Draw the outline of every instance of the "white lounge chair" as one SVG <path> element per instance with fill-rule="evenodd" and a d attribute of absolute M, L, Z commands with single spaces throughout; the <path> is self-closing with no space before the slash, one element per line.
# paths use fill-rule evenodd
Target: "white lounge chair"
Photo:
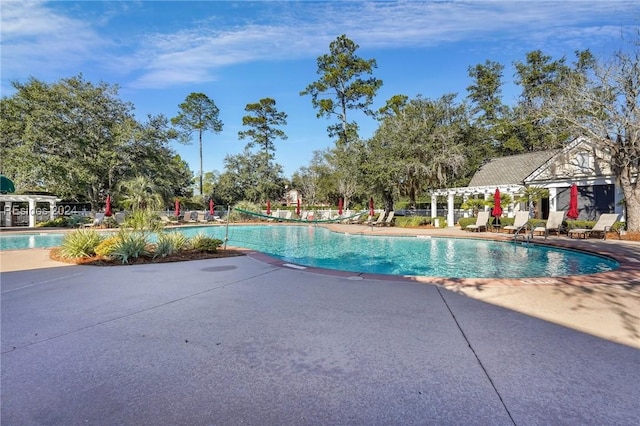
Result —
<path fill-rule="evenodd" d="M 382 211 L 379 215 L 377 219 L 378 220 L 373 221 L 373 217 L 369 215 L 369 219 L 367 224 L 372 226 L 381 224 L 384 220 L 386 213 L 386 211 Z"/>
<path fill-rule="evenodd" d="M 559 236 L 562 225 L 564 219 L 565 211 L 551 211 L 547 220 L 546 224 L 544 224 L 537 226 L 533 229 L 533 234 L 538 233 L 543 233 L 546 239 L 551 231 L 555 231 Z"/>
<path fill-rule="evenodd" d="M 203 211 L 204 212 L 198 212 L 197 215 L 197 222 L 203 223 L 207 223 L 208 221 L 206 215 L 207 214 Z"/>
<path fill-rule="evenodd" d="M 116 212 L 114 216 L 114 218 L 119 226 L 123 225 L 126 219 L 126 213 L 124 212 Z"/>
<path fill-rule="evenodd" d="M 184 222 L 193 223 L 197 221 L 192 218 L 192 211 L 185 211 L 183 218 L 183 219 Z"/>
<path fill-rule="evenodd" d="M 573 229 L 568 232 L 568 235 L 571 239 L 575 236 L 584 238 L 588 238 L 592 233 L 600 233 L 603 235 L 603 239 L 606 239 L 606 233 L 611 230 L 615 222 L 618 220 L 619 216 L 618 214 L 602 214 L 592 229 L 581 228 Z"/>
<path fill-rule="evenodd" d="M 90 223 L 84 224 L 84 227 L 94 227 L 102 225 L 103 222 L 105 217 L 105 213 L 96 213 L 94 218 L 92 222 Z"/>
<path fill-rule="evenodd" d="M 489 212 L 487 211 L 482 211 L 478 213 L 477 219 L 475 224 L 469 225 L 465 228 L 465 230 L 470 231 L 478 231 L 478 232 L 482 230 L 486 231 L 487 229 L 489 218 Z"/>
<path fill-rule="evenodd" d="M 376 223 L 376 226 L 390 226 L 394 217 L 394 211 L 390 211 L 385 220 L 382 223 L 379 219 Z"/>
<path fill-rule="evenodd" d="M 517 232 L 528 222 L 529 218 L 529 211 L 518 211 L 515 216 L 513 225 L 508 225 L 503 227 L 504 230 L 511 232 L 512 231 Z"/>
<path fill-rule="evenodd" d="M 345 223 L 350 224 L 359 224 L 363 222 L 365 213 L 358 213 L 356 214 L 345 222 Z"/>

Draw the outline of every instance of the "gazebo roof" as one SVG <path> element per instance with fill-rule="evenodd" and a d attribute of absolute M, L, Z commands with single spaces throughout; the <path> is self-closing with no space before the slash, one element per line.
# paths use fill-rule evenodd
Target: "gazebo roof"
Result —
<path fill-rule="evenodd" d="M 470 187 L 475 187 L 505 185 L 523 185 L 524 181 L 527 177 L 560 151 L 561 150 L 548 150 L 495 158 L 483 165 L 474 175 L 468 185 Z"/>

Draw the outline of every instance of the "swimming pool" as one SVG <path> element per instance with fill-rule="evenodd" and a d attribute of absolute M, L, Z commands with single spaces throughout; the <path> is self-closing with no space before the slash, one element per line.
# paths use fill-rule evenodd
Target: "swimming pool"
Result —
<path fill-rule="evenodd" d="M 463 238 L 433 238 L 370 236 L 336 233 L 322 227 L 308 226 L 294 226 L 245 225 L 229 227 L 229 245 L 256 250 L 286 261 L 300 265 L 349 271 L 381 274 L 459 278 L 513 278 L 546 277 L 589 274 L 612 270 L 618 267 L 618 263 L 611 259 L 591 254 L 539 245 Z M 0 250 L 36 247 L 51 247 L 59 245 L 64 234 L 0 235 Z M 200 233 L 220 239 L 225 239 L 226 226 L 204 226 L 179 229 L 189 237 Z"/>

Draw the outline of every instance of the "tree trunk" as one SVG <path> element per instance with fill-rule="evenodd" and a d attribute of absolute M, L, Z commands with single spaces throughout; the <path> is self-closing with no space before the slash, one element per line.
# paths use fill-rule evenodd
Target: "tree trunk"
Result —
<path fill-rule="evenodd" d="M 629 170 L 625 170 L 623 169 L 620 175 L 620 182 L 625 199 L 626 209 L 626 216 L 627 230 L 631 232 L 640 232 L 640 192 L 637 187 L 639 183 L 631 181 L 631 174 Z"/>
<path fill-rule="evenodd" d="M 203 195 L 203 159 L 202 138 L 202 130 L 200 130 L 199 133 L 199 145 L 200 163 L 199 184 L 199 189 L 200 195 Z"/>
<path fill-rule="evenodd" d="M 393 206 L 394 202 L 393 201 L 392 191 L 384 191 L 383 194 L 383 201 L 385 212 L 388 213 L 394 209 Z"/>

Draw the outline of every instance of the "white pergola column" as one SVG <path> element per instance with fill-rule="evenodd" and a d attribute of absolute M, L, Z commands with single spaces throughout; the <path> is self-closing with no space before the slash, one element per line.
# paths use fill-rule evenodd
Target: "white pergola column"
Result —
<path fill-rule="evenodd" d="M 469 194 L 468 196 L 465 192 L 465 194 L 463 194 L 463 204 L 467 202 L 469 198 Z M 468 216 L 469 218 L 469 210 L 467 209 L 466 208 L 463 212 L 463 217 L 467 218 Z"/>
<path fill-rule="evenodd" d="M 50 220 L 54 220 L 55 218 L 56 201 L 49 201 L 49 214 Z"/>
<path fill-rule="evenodd" d="M 3 214 L 5 215 L 5 226 L 7 227 L 11 227 L 12 225 L 12 202 L 8 200 L 5 204 L 4 210 Z"/>
<path fill-rule="evenodd" d="M 432 194 L 431 197 L 431 218 L 435 218 L 437 215 L 437 196 L 434 194 Z"/>
<path fill-rule="evenodd" d="M 35 212 L 36 204 L 35 200 L 31 199 L 28 202 L 28 220 L 29 224 L 28 226 L 32 228 L 35 227 L 36 217 Z"/>
<path fill-rule="evenodd" d="M 448 195 L 448 202 L 447 217 L 447 221 L 448 227 L 454 227 L 455 225 L 454 208 L 454 192 L 449 192 Z"/>
<path fill-rule="evenodd" d="M 558 207 L 557 198 L 557 188 L 555 187 L 551 187 L 553 188 L 548 188 L 549 192 L 549 211 L 557 211 Z M 537 207 L 540 209 L 540 206 Z"/>

